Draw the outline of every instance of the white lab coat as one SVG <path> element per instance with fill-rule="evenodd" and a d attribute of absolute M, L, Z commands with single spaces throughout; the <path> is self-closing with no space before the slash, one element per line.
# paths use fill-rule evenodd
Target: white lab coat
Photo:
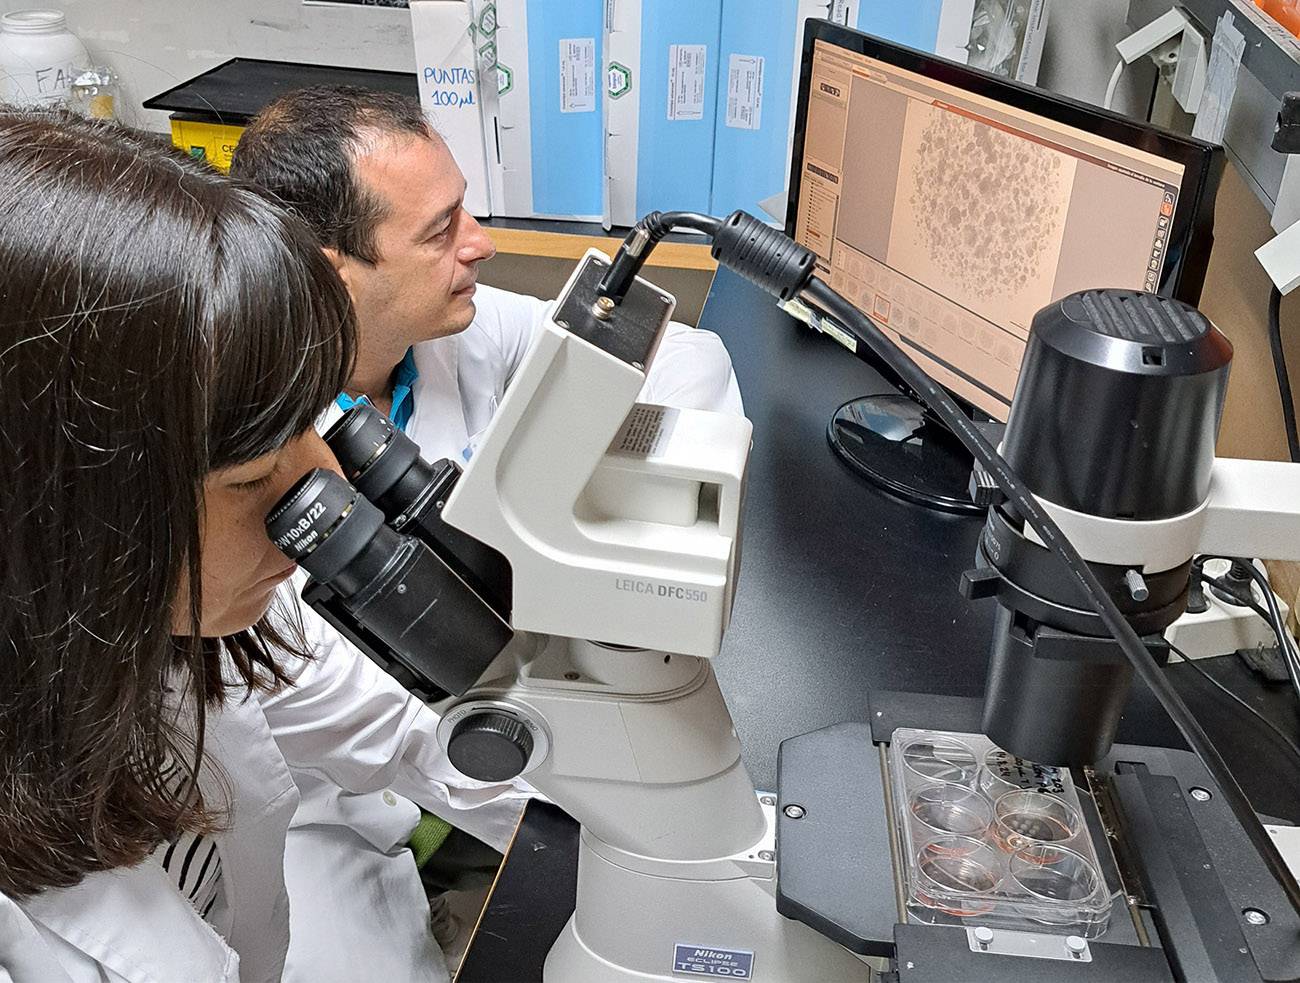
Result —
<path fill-rule="evenodd" d="M 287 662 L 296 684 L 246 700 L 240 692 L 207 719 L 207 761 L 201 781 L 210 802 L 230 803 L 226 831 L 214 834 L 222 864 L 221 896 L 209 926 L 175 888 L 154 856 L 133 868 L 89 874 L 80 884 L 16 902 L 0 895 L 0 981 L 7 983 L 190 983 L 297 980 L 447 980 L 442 955 L 428 930 L 428 910 L 410 855 L 399 846 L 410 833 L 378 810 L 354 824 L 369 839 L 348 841 L 336 826 L 321 838 L 331 866 L 306 865 L 319 873 L 319 898 L 303 893 L 303 865 L 294 863 L 288 835 L 291 821 L 300 821 L 298 779 L 313 778 L 329 787 L 344 805 L 334 822 L 350 820 L 346 803 L 385 799 L 414 810 L 406 796 L 427 806 L 472 809 L 476 803 L 526 794 L 514 789 L 479 789 L 453 772 L 427 726 L 431 713 L 373 663 L 350 650 L 341 657 L 326 652 L 309 664 Z M 286 964 L 292 929 L 296 945 L 337 935 L 360 942 L 356 951 L 330 945 L 331 963 L 313 958 Z M 319 619 L 308 625 L 309 639 L 318 642 L 330 631 Z M 302 901 L 290 928 L 290 894 Z M 298 894 L 287 885 L 286 871 L 296 871 Z M 309 842 L 313 834 L 304 827 L 300 839 Z"/>
<path fill-rule="evenodd" d="M 292 905 L 292 940 L 286 980 L 325 983 L 352 978 L 331 969 L 352 957 L 370 968 L 392 951 L 406 951 L 416 945 L 409 933 L 428 933 L 408 917 L 395 921 L 393 909 L 426 913 L 423 891 L 410 853 L 401 849 L 418 820 L 419 810 L 411 800 L 502 851 L 508 844 L 530 790 L 523 782 L 487 785 L 464 778 L 430 750 L 420 764 L 435 781 L 422 790 L 404 786 L 367 794 L 347 793 L 326 776 L 292 770 L 303 799 L 288 835 L 286 874 Z M 476 317 L 467 331 L 415 346 L 414 412 L 405 429 L 427 459 L 467 461 L 552 307 L 547 301 L 482 285 L 476 295 Z M 652 364 L 639 399 L 644 402 L 741 414 L 744 408 L 728 354 L 716 334 L 671 323 Z M 341 658 L 367 660 L 335 634 L 303 678 L 332 670 L 328 662 Z M 435 748 L 436 713 L 426 707 L 410 725 L 424 749 Z M 299 737 L 307 741 L 321 737 L 314 714 Z M 365 715 L 371 696 L 357 691 L 357 714 Z M 323 430 L 342 414 L 335 406 L 319 424 Z M 437 981 L 437 976 L 398 975 L 389 979 Z M 373 907 L 371 896 L 388 897 L 386 906 Z M 374 969 L 365 978 L 384 979 L 386 974 Z M 339 885 L 340 871 L 347 873 L 348 889 Z"/>
<path fill-rule="evenodd" d="M 462 333 L 415 346 L 415 361 L 420 374 L 415 389 L 415 411 L 406 429 L 427 459 L 452 458 L 463 465 L 492 418 L 501 398 L 550 311 L 552 304 L 524 295 L 480 285 L 476 298 L 477 314 L 470 328 Z M 744 411 L 729 355 L 719 338 L 710 332 L 672 322 L 667 329 L 638 398 L 640 402 L 739 414 Z"/>
<path fill-rule="evenodd" d="M 281 979 L 289 943 L 289 900 L 284 878 L 286 833 L 300 801 L 290 769 L 323 775 L 341 787 L 364 793 L 393 785 L 417 793 L 428 784 L 421 735 L 410 727 L 422 710 L 419 702 L 377 678 L 385 675 L 365 660 L 333 660 L 304 685 L 285 687 L 271 699 L 257 700 L 237 690 L 219 710 L 208 712 L 205 762 L 200 779 L 208 803 L 226 807 L 225 830 L 213 835 L 222 861 L 221 898 L 209 926 L 179 893 L 154 855 L 135 867 L 89 874 L 75 887 L 51 890 L 21 901 L 0 897 L 0 978 L 26 983 L 201 983 L 238 980 L 270 983 Z M 356 692 L 372 695 L 359 713 Z M 313 718 L 319 722 L 311 733 L 300 722 Z M 440 963 L 435 946 L 425 955 Z"/>

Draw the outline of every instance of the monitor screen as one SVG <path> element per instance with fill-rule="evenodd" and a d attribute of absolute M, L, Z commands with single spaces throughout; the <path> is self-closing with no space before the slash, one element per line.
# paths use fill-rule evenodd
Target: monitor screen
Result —
<path fill-rule="evenodd" d="M 1006 421 L 1032 316 L 1055 299 L 1085 288 L 1119 287 L 1152 291 L 1173 282 L 1165 266 L 1182 248 L 1172 237 L 1191 228 L 1184 209 L 1173 226 L 1188 184 L 1184 163 L 937 78 L 825 40 L 811 40 L 811 66 L 806 59 L 801 144 L 796 143 L 793 236 L 817 254 L 820 276 L 870 316 L 936 380 L 997 420 Z"/>

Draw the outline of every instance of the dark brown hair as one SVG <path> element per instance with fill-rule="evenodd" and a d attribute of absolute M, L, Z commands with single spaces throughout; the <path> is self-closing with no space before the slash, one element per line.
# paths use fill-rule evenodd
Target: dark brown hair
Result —
<path fill-rule="evenodd" d="M 143 138 L 106 124 L 0 107 L 0 384 L 6 407 L 0 426 L 0 507 L 5 537 L 0 568 L 0 891 L 17 896 L 77 882 L 87 872 L 134 864 L 181 829 L 210 829 L 216 820 L 189 783 L 180 790 L 162 778 L 171 760 L 201 761 L 205 709 L 241 689 L 284 679 L 273 650 L 282 639 L 265 624 L 221 642 L 199 638 L 202 482 L 209 471 L 248 461 L 277 449 L 312 425 L 350 373 L 355 331 L 346 291 L 303 225 L 250 191 Z M 190 637 L 173 637 L 174 606 L 183 581 L 190 585 Z"/>
<path fill-rule="evenodd" d="M 356 173 L 355 161 L 368 138 L 406 136 L 433 139 L 435 134 L 424 116 L 414 93 L 409 97 L 351 86 L 336 86 L 296 90 L 268 105 L 242 133 L 232 160 L 231 174 L 264 190 L 303 219 L 324 245 L 372 264 L 380 261 L 375 230 L 387 215 L 388 204 L 366 188 Z"/>

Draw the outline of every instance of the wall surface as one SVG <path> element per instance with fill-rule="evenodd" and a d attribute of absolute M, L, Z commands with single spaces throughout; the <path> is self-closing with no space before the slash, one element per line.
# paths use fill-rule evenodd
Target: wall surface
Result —
<path fill-rule="evenodd" d="M 0 0 L 0 13 L 43 5 L 65 10 L 70 29 L 84 41 L 94 59 L 112 66 L 123 78 L 122 105 L 127 123 L 162 131 L 168 128 L 166 113 L 140 110 L 141 101 L 237 56 L 388 70 L 415 71 L 409 12 L 405 9 L 349 6 L 308 6 L 297 0 L 51 0 Z"/>
<path fill-rule="evenodd" d="M 1271 282 L 1254 258 L 1253 251 L 1273 236 L 1267 212 L 1239 174 L 1229 165 L 1217 199 L 1214 247 L 1199 308 L 1225 333 L 1235 348 L 1218 449 L 1220 456 L 1285 461 L 1288 454 L 1280 400 L 1273 369 L 1267 330 L 1267 299 Z M 1295 393 L 1300 389 L 1300 302 L 1295 296 L 1283 300 L 1279 318 Z M 1278 594 L 1292 606 L 1292 619 L 1300 615 L 1300 564 L 1273 562 L 1267 564 Z"/>
<path fill-rule="evenodd" d="M 1267 332 L 1268 277 L 1253 257 L 1253 250 L 1272 236 L 1267 212 L 1233 167 L 1228 167 L 1216 204 L 1215 243 L 1199 308 L 1226 334 L 1235 348 L 1218 452 L 1224 456 L 1285 460 L 1287 452 L 1280 402 L 1273 370 Z M 1295 305 L 1288 299 L 1282 305 L 1283 335 L 1293 338 L 1298 327 Z M 1300 383 L 1300 345 L 1291 344 L 1288 352 L 1294 379 Z"/>
<path fill-rule="evenodd" d="M 1114 44 L 1131 32 L 1125 25 L 1129 0 L 1049 0 L 1051 6 L 1038 83 L 1045 88 L 1096 105 L 1102 104 L 1107 85 L 1118 59 Z M 1155 78 L 1155 67 L 1144 60 L 1125 69 L 1115 95 L 1114 109 L 1130 114 L 1145 116 Z"/>

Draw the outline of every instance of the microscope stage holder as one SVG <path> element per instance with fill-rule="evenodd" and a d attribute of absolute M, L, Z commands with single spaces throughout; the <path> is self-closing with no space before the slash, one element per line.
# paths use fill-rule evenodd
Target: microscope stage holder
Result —
<path fill-rule="evenodd" d="M 1146 902 L 1137 915 L 1151 945 L 1142 945 L 1124 895 L 1118 893 L 1107 931 L 1088 943 L 1092 961 L 1077 963 L 973 951 L 962 928 L 904 922 L 898 898 L 880 745 L 900 726 L 976 733 L 982 714 L 981 700 L 883 692 L 872 695 L 869 723 L 843 723 L 783 741 L 778 756 L 777 855 L 777 907 L 782 914 L 803 921 L 854 952 L 895 959 L 901 983 L 928 983 L 932 980 L 1042 980 L 1151 981 L 1180 978 L 1232 983 L 1300 977 L 1300 923 L 1246 840 L 1198 758 L 1186 751 L 1118 745 L 1095 770 L 1110 777 L 1112 794 L 1124 818 L 1128 889 Z M 1269 912 L 1267 924 L 1255 925 L 1241 916 L 1248 908 Z M 1089 808 L 1088 820 L 1099 848 L 1104 843 L 1097 814 Z M 1209 800 L 1193 799 L 1188 793 L 1193 786 L 1212 791 Z"/>

